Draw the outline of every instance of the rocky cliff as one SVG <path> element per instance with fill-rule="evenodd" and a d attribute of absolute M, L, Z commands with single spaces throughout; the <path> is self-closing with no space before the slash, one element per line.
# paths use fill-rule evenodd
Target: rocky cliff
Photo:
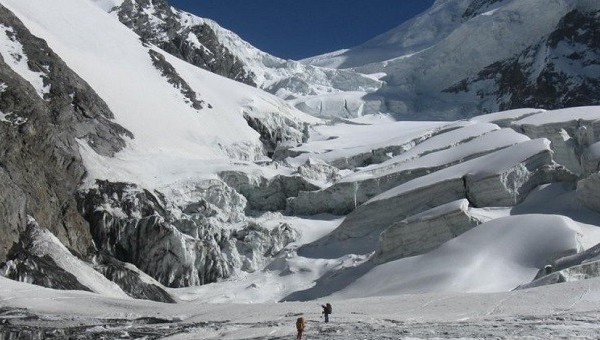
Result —
<path fill-rule="evenodd" d="M 2 59 L 0 63 L 0 134 L 2 141 L 0 148 L 0 225 L 2 232 L 0 244 L 0 259 L 5 260 L 8 253 L 26 227 L 28 215 L 34 216 L 39 223 L 52 231 L 62 243 L 85 255 L 93 246 L 88 224 L 77 211 L 77 203 L 74 196 L 86 171 L 79 153 L 79 143 L 85 143 L 101 155 L 110 156 L 124 147 L 126 139 L 133 137 L 128 131 L 111 121 L 113 114 L 105 103 L 90 86 L 69 68 L 48 46 L 44 41 L 32 35 L 19 19 L 4 7 L 0 5 L 0 42 L 2 46 Z"/>

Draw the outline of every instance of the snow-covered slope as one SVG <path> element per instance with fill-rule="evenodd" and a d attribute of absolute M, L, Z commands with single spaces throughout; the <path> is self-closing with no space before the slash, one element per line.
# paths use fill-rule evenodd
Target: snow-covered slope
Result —
<path fill-rule="evenodd" d="M 343 69 L 363 66 L 368 64 L 406 57 L 427 49 L 434 45 L 447 36 L 462 23 L 463 18 L 457 14 L 466 11 L 471 3 L 480 3 L 485 1 L 462 0 L 458 1 L 448 1 L 438 0 L 424 13 L 407 22 L 360 45 L 349 49 L 329 53 L 319 56 L 311 57 L 301 61 L 305 63 L 318 66 Z"/>
<path fill-rule="evenodd" d="M 293 99 L 296 106 L 312 114 L 324 117 L 335 116 L 357 116 L 362 114 L 360 107 L 350 108 L 335 95 L 353 90 L 355 101 L 362 96 L 379 88 L 382 84 L 379 80 L 348 70 L 326 69 L 303 64 L 297 61 L 281 59 L 259 50 L 242 39 L 236 34 L 220 26 L 214 21 L 196 16 L 173 8 L 164 0 L 104 0 L 94 2 L 101 8 L 109 12 L 139 35 L 145 41 L 152 43 L 175 56 L 210 71 L 263 89 L 284 99 Z M 302 98 L 319 96 L 319 102 L 326 103 L 324 109 L 317 111 L 307 109 L 313 106 L 303 104 L 307 99 Z"/>
<path fill-rule="evenodd" d="M 288 339 L 296 337 L 295 322 L 300 315 L 306 319 L 305 337 L 316 339 L 352 340 L 392 338 L 396 339 L 461 338 L 525 338 L 529 339 L 572 338 L 594 339 L 598 337 L 597 323 L 600 318 L 598 311 L 600 283 L 598 279 L 513 292 L 490 294 L 466 294 L 448 293 L 340 300 L 329 300 L 334 308 L 328 324 L 322 322 L 319 305 L 326 302 L 240 304 L 208 304 L 201 302 L 168 305 L 149 302 L 102 298 L 86 292 L 63 292 L 12 281 L 0 277 L 0 298 L 9 314 L 1 318 L 5 321 L 0 332 L 15 337 L 28 337 L 32 334 L 59 334 L 75 338 L 99 338 L 140 337 L 190 339 Z"/>
<path fill-rule="evenodd" d="M 599 52 L 597 45 L 599 28 L 597 17 L 600 9 L 597 1 L 583 0 L 540 1 L 504 0 L 452 0 L 438 1 L 426 12 L 406 23 L 355 48 L 306 60 L 310 64 L 353 69 L 365 73 L 386 73 L 385 84 L 377 93 L 364 98 L 371 110 L 395 113 L 404 118 L 419 120 L 434 118 L 443 119 L 471 116 L 488 112 L 531 106 L 553 109 L 570 106 L 596 104 L 600 88 L 597 84 Z"/>
<path fill-rule="evenodd" d="M 457 299 L 457 306 L 472 300 L 455 292 L 500 292 L 496 295 L 475 295 L 486 303 L 496 301 L 490 315 L 499 310 L 511 290 L 533 280 L 547 264 L 565 264 L 585 261 L 599 241 L 599 225 L 600 106 L 587 106 L 557 110 L 523 109 L 501 112 L 459 121 L 396 121 L 389 116 L 379 115 L 325 122 L 302 113 L 279 98 L 260 89 L 211 73 L 168 53 L 115 19 L 114 5 L 132 6 L 160 25 L 156 2 L 69 0 L 0 0 L 0 76 L 0 131 L 3 142 L 0 157 L 1 272 L 11 278 L 59 288 L 95 291 L 99 310 L 108 310 L 136 325 L 154 322 L 201 327 L 182 336 L 194 337 L 210 328 L 207 338 L 237 337 L 249 328 L 240 324 L 251 318 L 261 318 L 251 336 L 289 336 L 286 326 L 307 304 L 276 304 L 272 315 L 244 316 L 244 311 L 262 312 L 262 305 L 239 306 L 213 303 L 248 303 L 317 299 L 334 294 L 336 307 L 353 305 L 349 299 L 376 296 L 413 303 L 418 309 L 431 304 L 426 295 L 413 298 L 388 296 L 410 293 L 447 294 L 436 298 Z M 438 48 L 499 14 L 499 27 L 529 5 L 510 1 L 436 2 L 436 7 L 470 12 L 456 28 L 450 18 L 440 17 L 446 29 L 405 47 L 408 51 L 427 43 Z M 89 299 L 90 294 L 32 289 L 40 297 L 65 298 L 59 304 L 38 306 L 34 313 L 62 313 L 70 300 Z M 32 288 L 1 279 L 0 292 L 10 314 L 30 301 L 25 296 L 10 296 L 9 290 Z M 332 94 L 350 111 L 361 112 L 354 92 Z M 167 7 L 177 20 L 211 24 Z M 70 312 L 93 324 L 97 316 L 78 307 Z M 565 2 L 556 0 L 544 15 L 549 22 Z M 136 301 L 130 297 L 179 303 L 172 306 Z M 585 263 L 585 278 L 600 275 L 595 266 Z M 91 334 L 111 336 L 113 330 L 95 329 Z M 560 287 L 546 287 L 536 292 L 560 292 Z M 338 334 L 335 328 L 322 330 L 325 337 Z M 341 312 L 352 322 L 362 315 Z M 517 313 L 525 308 L 518 304 L 507 313 Z M 219 314 L 206 325 L 204 316 Z M 318 100 L 303 103 L 318 109 Z M 579 300 L 595 302 L 595 294 Z M 562 302 L 548 303 L 550 312 Z M 383 300 L 374 298 L 363 301 L 378 304 Z M 448 62 L 462 55 L 448 54 Z M 585 284 L 570 285 L 582 291 Z"/>
<path fill-rule="evenodd" d="M 531 280 L 541 268 L 548 264 L 548 259 L 561 254 L 573 253 L 583 249 L 582 239 L 596 243 L 600 243 L 600 229 L 593 227 L 582 227 L 570 219 L 563 217 L 539 215 L 523 215 L 501 218 L 485 223 L 459 236 L 427 254 L 390 262 L 373 269 L 348 287 L 336 294 L 336 298 L 347 297 L 382 296 L 401 293 L 450 292 L 454 291 L 469 292 L 510 291 L 524 281 Z"/>
<path fill-rule="evenodd" d="M 97 155 L 82 142 L 91 181 L 96 178 L 117 180 L 150 185 L 157 174 L 161 181 L 173 180 L 170 174 L 184 172 L 188 169 L 230 159 L 254 161 L 267 155 L 258 132 L 252 129 L 244 119 L 244 115 L 278 123 L 284 139 L 301 140 L 303 124 L 317 121 L 290 107 L 280 100 L 263 92 L 202 70 L 160 51 L 143 45 L 135 34 L 123 26 L 116 24 L 112 18 L 91 2 L 85 1 L 75 6 L 69 1 L 57 1 L 49 11 L 41 2 L 30 1 L 26 2 L 8 0 L 2 3 L 23 19 L 33 33 L 47 40 L 50 46 L 84 79 L 98 92 L 115 114 L 115 122 L 131 131 L 133 135 L 127 148 L 116 158 L 105 159 Z M 131 171 L 135 169 L 154 169 L 154 174 L 147 178 L 139 178 L 139 172 Z M 69 20 L 62 19 L 68 13 Z"/>
<path fill-rule="evenodd" d="M 11 172 L 3 175 L 4 193 L 15 192 L 16 203 L 4 205 L 2 216 L 7 222 L 3 261 L 24 226 L 27 212 L 61 237 L 62 241 L 85 257 L 103 249 L 121 261 L 134 263 L 166 285 L 199 284 L 229 275 L 242 264 L 244 238 L 222 228 L 244 221 L 246 199 L 219 179 L 219 172 L 237 168 L 258 178 L 271 178 L 274 174 L 270 168 L 258 168 L 253 162 L 266 159 L 279 144 L 300 142 L 305 138 L 308 125 L 320 121 L 295 109 L 271 94 L 198 68 L 141 41 L 138 36 L 90 1 L 56 1 L 50 6 L 44 1 L 2 1 L 7 40 L 28 47 L 19 55 L 12 51 L 13 58 L 44 57 L 56 53 L 64 64 L 14 63 L 2 64 L 7 91 L 3 92 L 2 110 L 17 117 L 28 117 L 25 121 L 2 120 L 3 140 L 11 141 L 2 161 Z M 274 250 L 294 240 L 297 234 L 284 225 L 263 229 L 246 222 L 247 234 L 265 238 L 265 247 Z M 23 72 L 25 66 L 44 70 L 43 82 L 52 84 L 48 96 L 31 85 L 15 85 L 16 79 L 31 84 L 31 72 Z M 49 142 L 37 141 L 42 151 L 20 152 L 18 147 L 38 144 L 14 140 L 18 128 L 36 140 L 36 133 L 44 133 Z M 47 184 L 26 178 L 12 185 L 16 174 L 37 174 L 37 161 L 42 174 L 36 178 L 50 178 L 61 194 L 56 198 Z M 24 38 L 28 32 L 47 41 L 46 51 L 38 51 Z M 71 71 L 84 80 L 70 89 L 64 80 Z M 259 249 L 248 245 L 249 267 L 256 265 Z M 231 254 L 224 258 L 219 247 L 226 240 L 231 240 Z M 100 115 L 113 119 L 90 127 L 88 121 Z M 148 234 L 139 234 L 141 223 L 148 226 Z M 55 106 L 41 110 L 44 99 Z M 128 245 L 125 249 L 113 244 L 117 239 Z M 94 98 L 93 106 L 83 100 L 84 95 Z M 24 24 L 12 22 L 14 13 Z M 63 173 L 75 173 L 65 181 Z M 57 124 L 67 131 L 55 131 Z M 58 162 L 60 171 L 50 167 Z M 105 124 L 114 130 L 107 134 Z M 83 93 L 86 85 L 94 89 Z M 29 158 L 24 163 L 15 157 Z M 17 90 L 23 92 L 22 97 L 16 97 Z M 104 245 L 106 238 L 113 243 Z M 32 196 L 21 195 L 24 190 Z M 203 239 L 207 234 L 213 241 Z"/>

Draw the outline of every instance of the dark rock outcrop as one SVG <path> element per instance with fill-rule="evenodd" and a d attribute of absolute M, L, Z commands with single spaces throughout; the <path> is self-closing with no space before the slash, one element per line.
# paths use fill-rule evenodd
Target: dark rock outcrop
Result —
<path fill-rule="evenodd" d="M 244 66 L 219 40 L 213 29 L 207 23 L 196 23 L 188 25 L 182 24 L 181 13 L 173 8 L 164 0 L 126 0 L 118 7 L 113 9 L 121 22 L 140 36 L 143 41 L 151 43 L 171 54 L 192 64 L 212 72 L 249 85 L 255 86 L 252 72 L 248 71 Z M 188 39 L 192 35 L 199 43 L 195 44 L 193 40 Z M 152 20 L 151 16 L 160 19 Z"/>
<path fill-rule="evenodd" d="M 482 70 L 475 76 L 461 80 L 444 91 L 450 93 L 472 93 L 480 103 L 479 108 L 484 112 L 490 112 L 525 107 L 534 107 L 551 109 L 600 104 L 600 81 L 596 70 L 600 64 L 600 12 L 586 12 L 574 10 L 564 16 L 554 31 L 535 45 L 528 47 L 515 57 L 493 63 Z"/>
<path fill-rule="evenodd" d="M 131 136 L 128 131 L 110 121 L 113 116 L 108 107 L 87 83 L 75 74 L 48 46 L 46 42 L 32 35 L 17 17 L 0 5 L 0 22 L 4 27 L 0 32 L 15 44 L 22 46 L 23 55 L 11 55 L 15 58 L 26 58 L 30 70 L 41 74 L 46 91 L 42 97 L 32 85 L 11 68 L 6 60 L 0 60 L 0 79 L 3 89 L 0 93 L 0 111 L 10 119 L 0 120 L 0 207 L 0 261 L 6 260 L 8 251 L 18 240 L 25 228 L 27 215 L 34 216 L 39 223 L 49 228 L 66 245 L 83 254 L 94 247 L 87 223 L 78 212 L 74 194 L 85 172 L 79 153 L 79 143 L 86 143 L 98 153 L 109 156 L 122 149 L 125 144 L 122 135 Z"/>
<path fill-rule="evenodd" d="M 108 279 L 114 282 L 130 296 L 134 298 L 150 300 L 168 303 L 173 303 L 177 302 L 157 283 L 153 284 L 150 279 L 144 279 L 146 275 L 132 265 L 117 260 L 105 252 L 101 252 L 93 257 L 92 261 L 95 269 L 101 273 Z"/>
<path fill-rule="evenodd" d="M 154 67 L 161 72 L 161 75 L 166 78 L 168 82 L 181 92 L 190 106 L 197 110 L 201 110 L 204 106 L 204 101 L 197 98 L 197 94 L 181 77 L 170 63 L 168 63 L 163 55 L 151 49 L 148 51 L 152 60 Z M 209 108 L 211 107 L 209 103 Z"/>
<path fill-rule="evenodd" d="M 467 20 L 481 14 L 487 10 L 493 5 L 500 2 L 505 0 L 474 0 L 467 8 L 461 17 L 465 20 Z"/>

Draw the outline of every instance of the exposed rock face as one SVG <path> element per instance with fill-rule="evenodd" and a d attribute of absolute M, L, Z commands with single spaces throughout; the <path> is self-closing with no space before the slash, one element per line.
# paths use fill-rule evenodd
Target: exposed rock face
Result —
<path fill-rule="evenodd" d="M 26 231 L 22 233 L 19 243 L 13 248 L 9 254 L 13 259 L 4 263 L 2 270 L 3 275 L 12 279 L 59 289 L 73 289 L 91 291 L 110 296 L 123 298 L 127 296 L 119 287 L 72 254 L 61 244 L 59 240 L 46 229 L 39 226 L 33 218 L 29 217 Z"/>
<path fill-rule="evenodd" d="M 219 40 L 214 30 L 207 24 L 203 22 L 187 24 L 186 19 L 181 13 L 175 12 L 165 0 L 126 0 L 117 8 L 113 9 L 121 22 L 130 28 L 140 36 L 142 40 L 153 44 L 173 55 L 192 64 L 220 75 L 254 86 L 253 74 L 244 67 L 243 63 L 226 48 Z"/>
<path fill-rule="evenodd" d="M 2 87 L 0 94 L 0 152 L 0 224 L 2 231 L 0 246 L 0 261 L 4 261 L 10 248 L 18 241 L 20 233 L 25 230 L 27 215 L 34 216 L 39 223 L 47 227 L 66 245 L 83 254 L 93 247 L 92 240 L 86 221 L 78 214 L 74 194 L 85 172 L 78 150 L 78 142 L 88 143 L 98 154 L 110 156 L 124 147 L 123 135 L 128 135 L 127 131 L 110 121 L 113 116 L 108 107 L 85 82 L 74 73 L 47 45 L 44 41 L 32 36 L 19 20 L 4 7 L 0 5 L 0 41 L 20 52 L 2 56 L 0 63 L 0 80 Z M 37 88 L 9 66 L 20 62 L 25 63 L 25 67 L 39 75 L 41 85 Z"/>
<path fill-rule="evenodd" d="M 470 214 L 468 200 L 465 199 L 449 203 L 410 217 L 400 222 L 393 224 L 381 233 L 379 245 L 372 260 L 378 264 L 406 257 L 422 254 L 436 248 L 447 241 L 471 229 L 484 222 Z"/>
<path fill-rule="evenodd" d="M 474 0 L 467 8 L 463 14 L 463 19 L 469 19 L 481 14 L 489 9 L 492 5 L 501 2 L 505 0 Z"/>
<path fill-rule="evenodd" d="M 221 27 L 211 20 L 200 18 L 173 8 L 164 0 L 125 0 L 122 4 L 114 8 L 104 8 L 115 15 L 124 24 L 140 36 L 143 41 L 153 44 L 176 57 L 207 70 L 240 82 L 263 89 L 284 99 L 297 99 L 295 106 L 302 111 L 322 117 L 337 116 L 339 111 L 344 115 L 355 117 L 362 114 L 364 103 L 358 99 L 356 105 L 342 103 L 340 108 L 334 95 L 346 91 L 366 92 L 375 90 L 381 86 L 381 81 L 349 70 L 322 69 L 291 60 L 284 60 L 260 51 L 233 33 Z M 330 110 L 315 112 L 313 105 L 304 102 L 302 97 L 324 95 L 318 102 L 333 103 Z M 349 110 L 347 106 L 356 106 Z M 333 98 L 327 98 L 333 93 Z M 361 98 L 359 93 L 355 98 Z"/>
<path fill-rule="evenodd" d="M 60 268 L 49 256 L 37 257 L 30 257 L 26 256 L 24 251 L 18 249 L 19 253 L 15 253 L 13 260 L 8 261 L 1 270 L 3 276 L 12 280 L 24 282 L 46 287 L 50 287 L 61 290 L 76 290 L 91 291 L 89 288 L 81 284 L 73 274 Z"/>
<path fill-rule="evenodd" d="M 587 105 L 597 105 L 600 101 L 597 95 L 600 91 L 598 67 L 600 63 L 600 26 L 598 22 L 600 11 L 586 12 L 576 9 L 563 17 L 555 31 L 544 38 L 537 44 L 527 48 L 517 56 L 491 64 L 479 72 L 477 76 L 462 80 L 445 91 L 454 93 L 469 92 L 477 96 L 484 110 L 488 112 L 524 107 L 536 107 L 550 109 Z"/>
<path fill-rule="evenodd" d="M 196 195 L 203 197 L 195 203 L 189 202 L 180 207 L 174 206 L 174 202 L 166 202 L 160 193 L 142 190 L 131 184 L 98 181 L 98 187 L 81 194 L 81 211 L 90 223 L 93 238 L 99 249 L 121 261 L 131 263 L 163 284 L 170 287 L 179 287 L 203 284 L 213 282 L 220 278 L 227 278 L 237 269 L 252 271 L 259 269 L 263 262 L 265 256 L 272 256 L 299 235 L 287 225 L 281 225 L 271 231 L 252 224 L 237 231 L 221 227 L 222 223 L 236 221 L 236 216 L 243 219 L 243 209 L 246 201 L 231 201 L 238 196 L 228 194 L 228 190 L 215 188 L 215 183 L 209 183 L 207 189 L 196 188 L 196 194 L 186 195 L 192 197 Z M 224 213 L 224 209 L 235 209 Z"/>
<path fill-rule="evenodd" d="M 114 282 L 130 296 L 137 299 L 144 299 L 167 303 L 174 303 L 176 302 L 165 290 L 160 283 L 156 281 L 132 265 L 116 260 L 105 252 L 101 252 L 94 256 L 91 262 L 94 264 L 94 268 L 101 273 L 108 279 Z"/>
<path fill-rule="evenodd" d="M 197 98 L 198 94 L 181 78 L 172 65 L 167 62 L 162 54 L 151 49 L 150 48 L 149 54 L 155 67 L 160 71 L 163 77 L 167 78 L 168 82 L 180 91 L 187 100 L 190 105 L 197 110 L 201 110 L 204 106 L 204 101 Z"/>
<path fill-rule="evenodd" d="M 351 49 L 314 57 L 307 60 L 310 64 L 339 68 L 349 68 L 367 74 L 385 72 L 384 83 L 380 89 L 370 92 L 361 98 L 366 105 L 363 113 L 387 112 L 397 115 L 400 120 L 419 120 L 432 119 L 447 120 L 471 117 L 479 114 L 515 108 L 534 107 L 553 109 L 585 105 L 597 105 L 600 90 L 599 71 L 600 51 L 598 47 L 600 27 L 598 19 L 600 8 L 597 2 L 586 0 L 559 0 L 550 2 L 542 0 L 517 1 L 501 0 L 450 0 L 436 2 L 425 12 L 395 28 Z"/>

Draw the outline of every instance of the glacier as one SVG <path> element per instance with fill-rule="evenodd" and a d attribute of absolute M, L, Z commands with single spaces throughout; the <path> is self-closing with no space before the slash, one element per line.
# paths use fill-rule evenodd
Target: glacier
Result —
<path fill-rule="evenodd" d="M 293 333 L 293 321 L 302 314 L 308 321 L 308 334 L 314 338 L 443 337 L 566 337 L 573 332 L 584 338 L 598 337 L 598 253 L 600 208 L 597 203 L 600 107 L 588 103 L 574 107 L 523 105 L 503 111 L 495 102 L 474 114 L 470 106 L 446 106 L 409 121 L 384 109 L 402 104 L 370 99 L 396 87 L 394 72 L 443 50 L 459 38 L 492 21 L 501 28 L 517 21 L 503 39 L 527 24 L 516 19 L 539 2 L 465 0 L 439 1 L 420 17 L 364 45 L 364 53 L 350 50 L 299 62 L 280 60 L 257 50 L 217 24 L 173 8 L 161 0 L 53 0 L 0 0 L 0 75 L 0 233 L 0 335 L 7 337 L 62 337 L 287 338 Z M 554 24 L 570 27 L 568 13 L 585 12 L 588 20 L 597 8 L 595 1 L 554 1 L 518 47 L 478 59 L 477 68 L 496 58 L 512 57 L 544 35 L 558 36 Z M 319 303 L 333 302 L 332 324 L 319 323 Z M 214 54 L 221 49 L 224 59 L 199 65 L 198 57 Z M 342 58 L 368 64 L 340 70 L 320 66 L 341 67 Z M 440 72 L 440 88 L 455 80 L 455 74 Z M 416 29 L 430 27 L 417 37 L 404 38 Z M 185 49 L 169 50 L 183 36 Z M 541 322 L 551 330 L 530 330 Z M 205 46 L 205 36 L 219 40 Z M 421 113 L 407 105 L 407 114 Z"/>

